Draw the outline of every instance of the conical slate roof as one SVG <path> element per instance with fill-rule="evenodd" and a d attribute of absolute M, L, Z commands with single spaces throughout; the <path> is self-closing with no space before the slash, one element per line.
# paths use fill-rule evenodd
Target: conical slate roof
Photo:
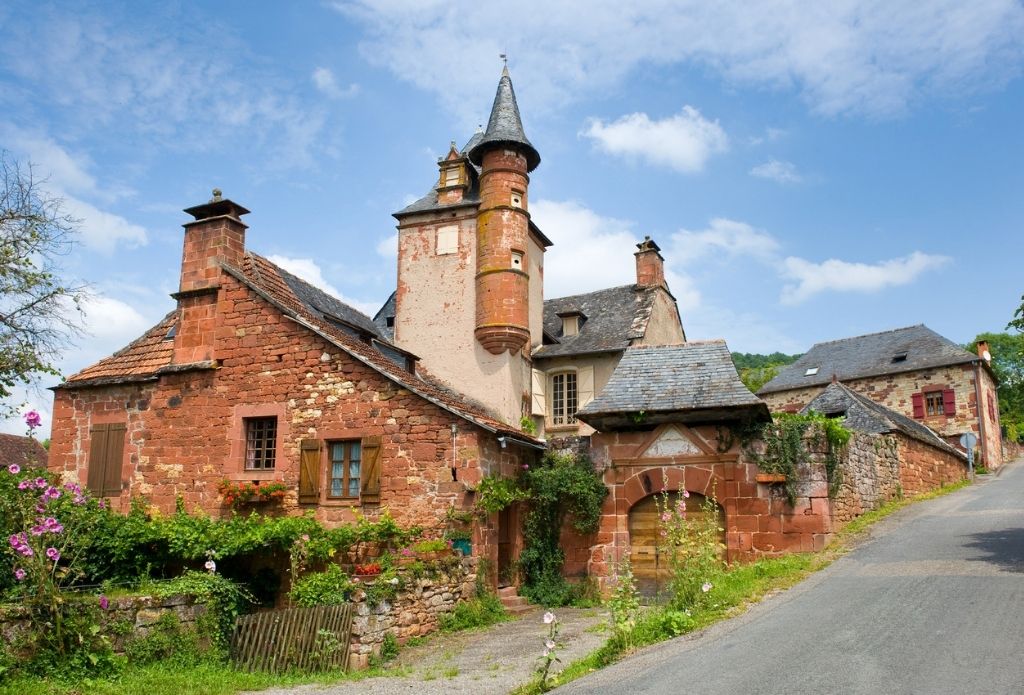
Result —
<path fill-rule="evenodd" d="M 540 164 L 540 155 L 525 135 L 511 80 L 507 68 L 505 68 L 500 79 L 486 131 L 481 139 L 473 145 L 468 154 L 470 161 L 479 166 L 482 162 L 482 158 L 485 151 L 493 147 L 510 145 L 522 150 L 527 158 L 527 171 L 532 171 Z"/>

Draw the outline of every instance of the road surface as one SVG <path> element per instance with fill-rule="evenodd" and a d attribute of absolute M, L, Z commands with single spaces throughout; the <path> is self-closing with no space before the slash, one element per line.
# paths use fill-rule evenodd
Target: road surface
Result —
<path fill-rule="evenodd" d="M 691 693 L 705 695 L 856 693 L 894 695 L 905 693 L 1024 693 L 1024 464 L 1008 465 L 1000 477 L 979 477 L 979 484 L 944 497 L 910 506 L 872 528 L 872 539 L 798 586 L 755 607 L 744 616 L 715 626 L 700 636 L 679 638 L 648 650 L 555 691 L 561 695 Z"/>

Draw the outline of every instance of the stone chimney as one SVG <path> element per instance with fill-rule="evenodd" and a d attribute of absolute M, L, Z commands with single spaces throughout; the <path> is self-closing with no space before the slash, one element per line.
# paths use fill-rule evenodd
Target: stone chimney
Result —
<path fill-rule="evenodd" d="M 638 251 L 634 254 L 636 258 L 636 272 L 637 278 L 636 283 L 641 287 L 665 287 L 664 260 L 660 253 L 660 248 L 649 236 L 645 236 L 644 241 L 637 244 Z"/>
<path fill-rule="evenodd" d="M 977 341 L 977 355 L 986 361 L 986 363 L 991 363 L 991 355 L 987 341 Z"/>
<path fill-rule="evenodd" d="M 240 269 L 245 250 L 245 231 L 247 226 L 239 219 L 250 211 L 235 203 L 223 198 L 219 189 L 214 189 L 210 202 L 185 209 L 195 220 L 184 224 L 185 231 L 179 288 L 172 296 L 178 302 L 178 320 L 175 330 L 173 364 L 181 365 L 214 361 L 217 299 L 221 281 L 221 263 L 226 263 Z"/>

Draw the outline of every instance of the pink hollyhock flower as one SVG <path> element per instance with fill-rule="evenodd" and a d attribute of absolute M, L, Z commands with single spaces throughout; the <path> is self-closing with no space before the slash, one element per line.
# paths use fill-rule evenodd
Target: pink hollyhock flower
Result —
<path fill-rule="evenodd" d="M 18 489 L 21 490 L 25 490 L 31 487 L 31 482 L 27 480 L 22 480 L 18 485 Z"/>
<path fill-rule="evenodd" d="M 671 519 L 671 515 L 666 512 L 661 514 L 661 520 L 662 522 L 666 522 Z"/>
<path fill-rule="evenodd" d="M 21 469 L 19 465 L 11 463 L 8 467 L 8 472 L 12 474 L 16 474 L 20 473 Z"/>
<path fill-rule="evenodd" d="M 106 596 L 101 594 L 99 597 L 99 604 L 102 610 L 106 611 L 109 606 L 109 601 Z"/>
<path fill-rule="evenodd" d="M 29 410 L 24 416 L 25 422 L 30 429 L 38 428 L 41 424 L 41 416 L 36 410 Z"/>
<path fill-rule="evenodd" d="M 216 564 L 214 560 L 210 559 L 205 562 L 204 566 L 206 570 L 212 573 L 216 573 Z"/>
<path fill-rule="evenodd" d="M 47 486 L 47 482 L 45 478 L 41 477 L 37 477 L 35 481 L 35 487 L 42 489 Z"/>
<path fill-rule="evenodd" d="M 17 568 L 14 572 L 14 575 L 17 580 L 20 581 L 24 580 L 26 576 L 25 570 L 21 568 Z"/>
<path fill-rule="evenodd" d="M 545 641 L 545 646 L 547 650 L 553 650 L 556 646 L 554 641 L 550 639 L 549 639 Z"/>
<path fill-rule="evenodd" d="M 552 612 L 548 611 L 549 612 L 545 612 L 542 619 L 544 624 L 550 624 L 556 620 L 555 616 Z"/>
<path fill-rule="evenodd" d="M 690 493 L 686 490 L 684 490 L 682 494 L 684 498 L 688 498 L 690 497 Z"/>
<path fill-rule="evenodd" d="M 55 547 L 51 547 L 47 549 L 46 554 L 47 558 L 55 562 L 57 562 L 60 558 L 60 552 Z"/>

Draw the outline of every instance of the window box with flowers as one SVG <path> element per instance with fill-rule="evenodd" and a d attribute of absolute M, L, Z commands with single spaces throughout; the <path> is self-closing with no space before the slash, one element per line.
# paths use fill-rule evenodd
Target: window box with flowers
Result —
<path fill-rule="evenodd" d="M 281 503 L 288 491 L 288 487 L 283 481 L 273 481 L 258 483 L 244 482 L 238 483 L 228 480 L 223 480 L 219 485 L 218 490 L 222 496 L 224 505 L 237 509 L 249 505 L 275 503 Z"/>
<path fill-rule="evenodd" d="M 382 571 L 382 567 L 380 563 L 372 562 L 374 563 L 360 564 L 356 564 L 354 567 L 353 577 L 362 581 L 367 581 L 375 579 Z"/>

